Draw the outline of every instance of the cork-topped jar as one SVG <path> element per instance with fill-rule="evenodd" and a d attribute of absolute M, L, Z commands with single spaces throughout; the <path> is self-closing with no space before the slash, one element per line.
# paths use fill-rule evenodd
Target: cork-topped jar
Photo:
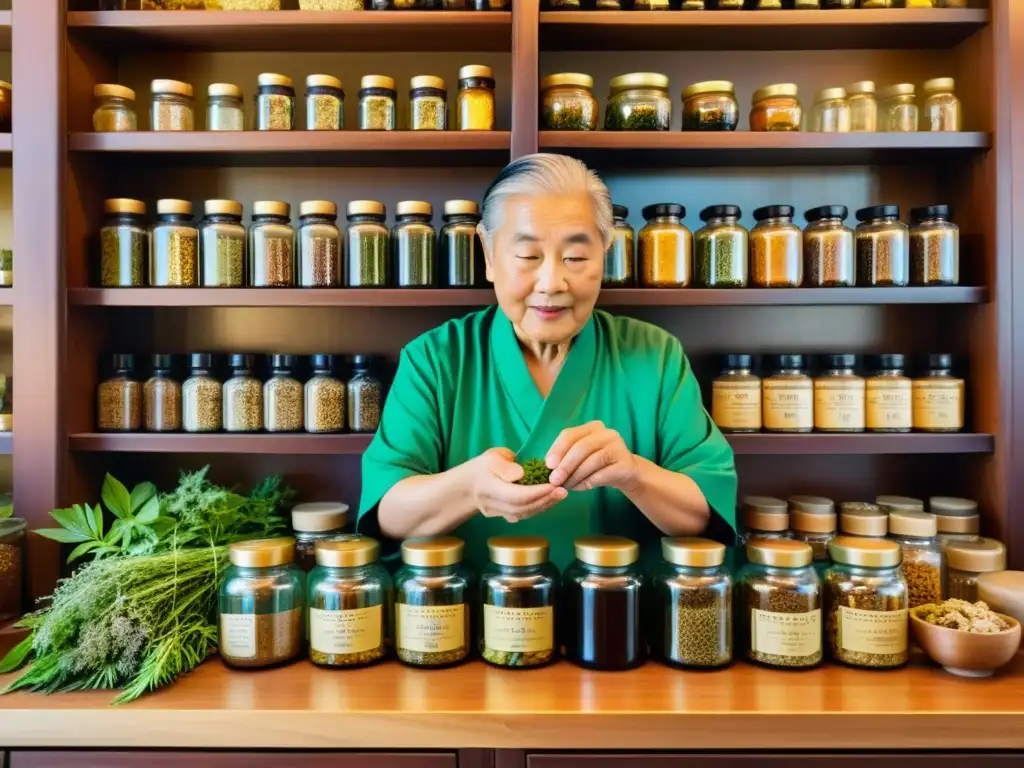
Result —
<path fill-rule="evenodd" d="M 945 547 L 955 543 L 974 542 L 979 539 L 980 525 L 980 518 L 977 502 L 969 499 L 943 496 L 933 496 L 928 501 L 929 511 L 936 516 L 938 536 L 941 544 Z"/>
<path fill-rule="evenodd" d="M 351 288 L 384 287 L 388 286 L 390 239 L 390 234 L 386 224 L 386 210 L 384 204 L 374 200 L 355 200 L 349 202 L 347 208 L 347 276 L 346 285 Z"/>
<path fill-rule="evenodd" d="M 157 201 L 157 220 L 152 229 L 152 242 L 149 273 L 149 285 L 156 287 L 197 287 L 199 283 L 199 232 L 194 222 L 192 202 L 178 199 L 162 199 Z"/>
<path fill-rule="evenodd" d="M 344 92 L 341 81 L 333 76 L 321 74 L 311 74 L 306 79 L 305 105 L 306 111 L 306 130 L 342 130 L 344 126 Z"/>
<path fill-rule="evenodd" d="M 254 287 L 294 287 L 296 282 L 296 268 L 294 256 L 295 231 L 290 222 L 290 204 L 278 201 L 255 201 L 253 205 L 253 218 L 250 230 L 248 255 L 249 265 L 248 273 L 250 284 Z"/>
<path fill-rule="evenodd" d="M 909 588 L 909 607 L 913 608 L 925 604 L 941 602 L 946 592 L 946 559 L 937 537 L 937 524 L 934 516 L 926 512 L 909 509 L 900 509 L 889 512 L 889 538 L 901 546 L 903 553 L 902 571 Z"/>
<path fill-rule="evenodd" d="M 132 89 L 116 84 L 96 84 L 93 89 L 95 107 L 92 120 L 94 130 L 98 132 L 115 132 L 134 131 L 138 130 L 137 117 L 135 106 L 136 94 Z"/>
<path fill-rule="evenodd" d="M 447 91 L 444 79 L 436 76 L 428 75 L 413 76 L 410 81 L 409 104 L 409 122 L 408 126 L 410 130 L 445 130 L 447 126 Z"/>
<path fill-rule="evenodd" d="M 400 201 L 396 206 L 396 221 L 391 233 L 391 242 L 393 253 L 392 262 L 395 266 L 397 286 L 401 288 L 432 287 L 437 285 L 438 277 L 436 254 L 436 233 L 431 223 L 433 212 L 432 205 L 426 201 Z"/>
<path fill-rule="evenodd" d="M 850 501 L 851 502 L 841 502 L 838 521 L 840 534 L 847 536 L 853 536 L 873 538 L 885 538 L 888 534 L 888 515 L 879 505 L 868 502 Z"/>
<path fill-rule="evenodd" d="M 199 224 L 200 239 L 201 283 L 203 287 L 243 287 L 245 280 L 245 249 L 247 236 L 246 227 L 242 224 L 243 208 L 241 203 L 231 200 L 206 200 L 204 206 L 205 216 Z"/>
<path fill-rule="evenodd" d="M 308 573 L 316 564 L 316 543 L 342 535 L 348 523 L 348 505 L 340 502 L 312 502 L 295 505 L 291 512 L 291 522 L 296 542 L 296 561 L 301 570 Z"/>
<path fill-rule="evenodd" d="M 978 602 L 978 577 L 983 574 L 1006 570 L 1006 550 L 1002 542 L 989 538 L 980 538 L 973 542 L 960 542 L 949 544 L 945 550 L 948 561 L 948 598 L 974 602 Z"/>
<path fill-rule="evenodd" d="M 459 90 L 457 98 L 458 130 L 493 130 L 495 121 L 495 81 L 493 71 L 490 67 L 482 65 L 465 65 L 459 69 Z"/>
<path fill-rule="evenodd" d="M 261 73 L 258 77 L 258 86 L 256 98 L 256 129 L 263 131 L 288 131 L 294 129 L 294 120 L 295 92 L 292 78 L 276 73 Z"/>
<path fill-rule="evenodd" d="M 145 219 L 146 205 L 141 201 L 124 197 L 104 200 L 104 219 L 100 234 L 100 286 L 105 287 L 139 287 L 147 285 L 147 263 L 150 251 L 150 233 Z"/>
<path fill-rule="evenodd" d="M 150 128 L 154 131 L 192 131 L 194 127 L 194 94 L 191 84 L 169 79 L 156 79 L 151 82 L 152 103 Z"/>

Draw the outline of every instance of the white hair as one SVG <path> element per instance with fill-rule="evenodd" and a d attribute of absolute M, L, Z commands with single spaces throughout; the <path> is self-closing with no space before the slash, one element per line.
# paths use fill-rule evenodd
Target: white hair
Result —
<path fill-rule="evenodd" d="M 489 247 L 493 245 L 493 235 L 500 228 L 504 200 L 513 196 L 584 194 L 589 196 L 593 204 L 596 223 L 605 247 L 610 244 L 614 229 L 611 198 L 608 188 L 597 174 L 577 159 L 564 155 L 545 153 L 539 153 L 522 157 L 507 165 L 494 180 L 484 195 L 482 207 L 481 235 L 487 238 Z"/>

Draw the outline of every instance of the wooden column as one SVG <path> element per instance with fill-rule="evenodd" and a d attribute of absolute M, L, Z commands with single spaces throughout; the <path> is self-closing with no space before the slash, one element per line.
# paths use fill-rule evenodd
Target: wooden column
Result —
<path fill-rule="evenodd" d="M 538 152 L 538 92 L 539 70 L 539 0 L 514 0 L 513 10 L 512 65 L 512 159 Z"/>

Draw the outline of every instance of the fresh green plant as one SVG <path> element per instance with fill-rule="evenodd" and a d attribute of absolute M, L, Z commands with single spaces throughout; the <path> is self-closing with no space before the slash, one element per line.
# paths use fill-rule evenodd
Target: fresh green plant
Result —
<path fill-rule="evenodd" d="M 0 519 L 7 519 L 13 517 L 14 510 L 13 509 L 13 503 L 12 494 L 8 493 L 0 494 Z"/>
<path fill-rule="evenodd" d="M 522 485 L 540 485 L 549 482 L 550 475 L 552 470 L 547 467 L 544 459 L 529 459 L 520 463 L 524 470 L 524 476 L 516 483 Z"/>

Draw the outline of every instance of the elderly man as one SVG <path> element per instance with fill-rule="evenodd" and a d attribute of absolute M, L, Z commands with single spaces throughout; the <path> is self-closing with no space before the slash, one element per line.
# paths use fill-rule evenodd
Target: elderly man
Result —
<path fill-rule="evenodd" d="M 498 305 L 449 322 L 419 337 L 404 349 L 378 432 L 363 459 L 363 487 L 357 530 L 394 539 L 452 533 L 465 539 L 467 560 L 479 566 L 487 560 L 486 538 L 496 535 L 542 535 L 551 541 L 551 560 L 561 568 L 571 562 L 575 537 L 598 533 L 628 536 L 650 551 L 661 535 L 696 535 L 705 530 L 713 512 L 721 523 L 733 524 L 737 480 L 732 451 L 703 408 L 697 383 L 679 341 L 658 327 L 594 309 L 613 227 L 610 195 L 605 185 L 579 161 L 565 156 L 540 154 L 517 159 L 499 174 L 484 196 L 480 234 Z M 548 484 L 519 486 L 523 460 L 541 458 L 552 471 Z"/>

